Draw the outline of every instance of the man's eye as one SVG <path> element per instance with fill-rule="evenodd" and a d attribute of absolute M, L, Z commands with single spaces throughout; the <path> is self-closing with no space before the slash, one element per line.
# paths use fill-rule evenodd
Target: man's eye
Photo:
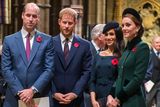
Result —
<path fill-rule="evenodd" d="M 30 14 L 26 14 L 27 18 L 28 17 L 32 16 Z"/>
<path fill-rule="evenodd" d="M 39 16 L 35 15 L 32 15 L 33 18 L 37 18 Z"/>

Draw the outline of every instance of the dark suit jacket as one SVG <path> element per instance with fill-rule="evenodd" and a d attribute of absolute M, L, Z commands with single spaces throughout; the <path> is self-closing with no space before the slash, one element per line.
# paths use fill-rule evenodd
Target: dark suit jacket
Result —
<path fill-rule="evenodd" d="M 56 61 L 55 65 L 55 69 L 53 81 L 53 95 L 55 92 L 59 92 L 65 94 L 71 92 L 76 93 L 74 94 L 78 95 L 78 99 L 77 99 L 67 106 L 64 107 L 74 107 L 77 106 L 72 103 L 81 103 L 82 100 L 82 94 L 84 90 L 86 85 L 88 82 L 91 69 L 91 63 L 92 57 L 90 49 L 90 43 L 76 35 L 74 35 L 71 48 L 69 52 L 69 55 L 67 63 L 65 63 L 64 54 L 62 50 L 61 42 L 60 37 L 58 34 L 57 36 L 53 38 L 53 42 L 55 47 L 56 54 L 55 61 Z M 60 107 L 60 105 L 55 100 L 55 104 L 54 107 Z M 80 98 L 81 100 L 79 100 Z"/>
<path fill-rule="evenodd" d="M 51 80 L 53 76 L 54 64 L 54 54 L 52 37 L 48 36 L 45 34 L 37 31 L 33 43 L 30 59 L 28 62 L 27 60 L 24 45 L 22 38 L 21 32 L 20 31 L 16 33 L 9 36 L 5 37 L 3 45 L 2 56 L 2 73 L 8 85 L 6 93 L 6 99 L 5 97 L 4 107 L 18 107 L 17 102 L 18 99 L 17 96 L 18 91 L 20 91 L 24 89 L 29 88 L 33 85 L 39 92 L 40 93 L 36 96 L 38 97 L 43 96 L 47 96 L 51 90 Z M 42 41 L 37 41 L 38 36 L 42 38 Z"/>
<path fill-rule="evenodd" d="M 145 73 L 146 73 L 149 60 L 149 46 L 148 48 L 147 44 L 143 43 L 140 38 L 137 37 L 132 40 L 132 41 L 128 43 L 126 48 L 123 53 L 121 58 L 120 59 L 118 69 L 118 77 L 116 83 L 116 98 L 117 96 L 119 100 L 120 98 L 121 106 L 124 107 L 145 107 L 145 102 L 142 89 L 141 87 L 144 79 Z"/>
<path fill-rule="evenodd" d="M 150 72 L 152 73 L 151 80 L 155 83 L 160 82 L 160 59 L 158 58 L 153 50 L 151 50 L 152 54 L 151 52 L 151 64 L 152 62 L 151 66 L 149 66 L 151 71 L 147 71 Z"/>
<path fill-rule="evenodd" d="M 149 80 L 153 81 L 155 83 L 153 87 L 149 93 L 146 93 L 146 101 L 147 107 L 150 107 L 152 104 L 153 99 L 156 97 L 156 100 L 158 100 L 157 97 L 158 99 L 158 95 L 157 91 L 158 92 L 160 88 L 160 60 L 156 55 L 153 49 L 151 49 L 150 54 L 150 59 L 148 67 L 146 76 L 145 81 L 146 82 Z M 159 106 L 158 104 L 157 106 Z"/>
<path fill-rule="evenodd" d="M 91 51 L 94 58 L 96 56 L 97 52 L 96 48 L 94 46 L 91 41 L 90 43 Z"/>

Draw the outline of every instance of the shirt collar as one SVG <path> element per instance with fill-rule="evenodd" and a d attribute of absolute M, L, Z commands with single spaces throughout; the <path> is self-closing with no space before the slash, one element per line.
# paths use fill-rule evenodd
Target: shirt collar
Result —
<path fill-rule="evenodd" d="M 154 48 L 153 47 L 153 51 L 155 52 L 156 55 L 158 51 Z"/>
<path fill-rule="evenodd" d="M 99 49 L 100 49 L 97 45 L 92 39 L 91 41 L 97 52 Z"/>
<path fill-rule="evenodd" d="M 62 43 L 64 43 L 66 38 L 65 37 L 61 32 L 60 34 L 60 38 Z M 72 36 L 71 36 L 68 38 L 70 43 L 71 42 L 73 41 L 73 33 Z"/>
<path fill-rule="evenodd" d="M 24 28 L 23 26 L 21 30 L 21 31 L 23 38 L 26 38 L 28 34 L 28 33 Z M 36 29 L 34 29 L 31 33 L 30 31 L 30 36 L 31 38 L 35 35 L 36 31 Z"/>

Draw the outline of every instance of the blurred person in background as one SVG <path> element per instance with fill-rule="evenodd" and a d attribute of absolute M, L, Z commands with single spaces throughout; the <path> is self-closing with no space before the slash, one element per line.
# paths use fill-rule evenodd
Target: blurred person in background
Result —
<path fill-rule="evenodd" d="M 156 101 L 155 102 L 156 107 L 160 107 L 160 36 L 154 36 L 152 40 L 152 43 L 150 52 L 150 56 L 149 65 L 148 67 L 146 76 L 145 80 L 145 84 L 146 86 L 149 82 L 147 81 L 153 82 L 154 84 L 150 91 L 148 92 L 146 92 L 146 103 L 147 107 L 153 107 L 151 106 L 155 104 L 152 102 Z"/>
<path fill-rule="evenodd" d="M 105 45 L 104 36 L 102 32 L 105 25 L 106 24 L 98 24 L 96 25 L 95 25 L 91 31 L 91 45 L 92 55 L 94 56 L 99 52 L 103 50 Z"/>

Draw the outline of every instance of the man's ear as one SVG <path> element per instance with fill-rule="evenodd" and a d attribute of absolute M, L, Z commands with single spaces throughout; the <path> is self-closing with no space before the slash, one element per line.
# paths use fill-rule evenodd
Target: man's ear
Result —
<path fill-rule="evenodd" d="M 24 12 L 23 11 L 21 17 L 23 20 L 24 16 Z"/>
<path fill-rule="evenodd" d="M 61 19 L 58 19 L 58 23 L 60 26 Z"/>

